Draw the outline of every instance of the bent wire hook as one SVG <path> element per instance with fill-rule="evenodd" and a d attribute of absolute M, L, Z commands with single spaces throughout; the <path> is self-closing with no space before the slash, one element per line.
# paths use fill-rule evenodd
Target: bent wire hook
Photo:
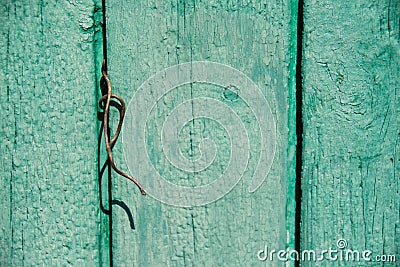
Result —
<path fill-rule="evenodd" d="M 110 81 L 107 74 L 106 69 L 105 61 L 103 61 L 102 68 L 102 76 L 106 82 L 107 88 L 107 93 L 100 98 L 99 103 L 99 107 L 104 110 L 103 125 L 104 134 L 107 154 L 108 154 L 109 161 L 113 169 L 120 175 L 127 178 L 133 182 L 139 189 L 142 195 L 147 195 L 143 188 L 137 180 L 133 177 L 129 175 L 117 168 L 114 162 L 112 154 L 112 148 L 118 137 L 120 133 L 123 121 L 125 114 L 125 103 L 122 98 L 114 94 L 112 94 L 112 90 Z M 109 111 L 110 103 L 112 98 L 118 100 L 122 108 L 119 111 L 120 117 L 117 129 L 114 135 L 110 141 L 108 123 Z"/>

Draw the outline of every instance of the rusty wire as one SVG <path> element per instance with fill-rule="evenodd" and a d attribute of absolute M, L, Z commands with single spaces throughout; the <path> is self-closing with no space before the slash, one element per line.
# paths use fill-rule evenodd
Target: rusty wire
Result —
<path fill-rule="evenodd" d="M 127 178 L 133 182 L 139 189 L 142 195 L 147 195 L 143 188 L 137 180 L 133 177 L 129 175 L 117 168 L 114 162 L 112 152 L 112 148 L 118 137 L 120 133 L 123 121 L 125 114 L 125 103 L 122 98 L 114 94 L 112 94 L 110 81 L 106 71 L 105 62 L 103 60 L 102 69 L 102 76 L 106 82 L 107 88 L 107 93 L 100 98 L 99 103 L 99 107 L 104 110 L 103 125 L 104 134 L 107 154 L 108 154 L 109 161 L 113 169 L 120 175 Z M 110 140 L 108 122 L 109 114 L 109 110 L 111 99 L 115 99 L 119 101 L 121 108 L 119 111 L 120 117 L 117 129 L 113 137 Z"/>

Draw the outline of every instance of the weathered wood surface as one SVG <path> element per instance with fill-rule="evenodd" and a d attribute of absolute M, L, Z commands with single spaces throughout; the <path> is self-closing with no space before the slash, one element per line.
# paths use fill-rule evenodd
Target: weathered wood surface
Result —
<path fill-rule="evenodd" d="M 2 211 L 0 217 L 0 266 L 93 266 L 107 263 L 108 247 L 104 247 L 106 237 L 100 228 L 100 215 L 98 202 L 97 173 L 96 159 L 97 155 L 96 94 L 97 94 L 93 45 L 95 4 L 91 1 L 38 1 L 1 1 L 0 6 L 0 70 L 0 98 L 1 118 L 0 122 L 1 152 L 0 185 L 2 189 L 0 200 Z"/>
<path fill-rule="evenodd" d="M 243 178 L 231 192 L 216 202 L 201 207 L 181 208 L 163 204 L 149 196 L 143 198 L 133 183 L 122 177 L 113 176 L 113 198 L 126 203 L 133 215 L 136 229 L 132 230 L 124 210 L 114 205 L 113 210 L 113 259 L 115 266 L 249 266 L 263 265 L 257 260 L 257 252 L 267 246 L 271 249 L 285 249 L 286 243 L 293 243 L 294 229 L 294 138 L 294 84 L 296 12 L 296 3 L 288 1 L 248 1 L 248 3 L 219 1 L 111 1 L 107 2 L 107 23 L 108 69 L 114 92 L 129 102 L 140 85 L 151 76 L 167 67 L 186 62 L 204 60 L 226 64 L 243 72 L 257 84 L 268 101 L 276 122 L 277 145 L 275 159 L 268 177 L 255 193 L 248 193 L 252 172 L 256 168 L 254 159 L 249 160 L 249 168 Z M 256 159 L 260 133 L 251 130 L 255 123 L 247 106 L 239 106 L 243 102 L 224 99 L 222 88 L 194 85 L 191 89 L 174 90 L 156 104 L 156 109 L 149 118 L 149 136 L 158 145 L 159 133 L 168 111 L 185 100 L 203 95 L 221 100 L 245 118 L 245 124 L 250 130 L 251 155 Z M 195 147 L 206 134 L 218 144 L 222 159 L 228 150 L 221 127 L 206 120 L 198 120 L 182 130 L 181 147 L 185 156 L 196 158 L 199 154 Z M 182 174 L 170 166 L 161 155 L 161 151 L 155 146 L 150 152 L 153 163 L 161 169 L 166 179 L 178 184 L 191 185 L 213 179 L 221 173 L 226 165 L 224 161 L 205 176 Z M 123 145 L 120 141 L 114 149 L 117 164 L 127 171 L 123 155 Z M 147 155 L 139 154 L 131 156 L 146 160 Z M 141 117 L 146 114 L 134 114 Z M 197 116 L 194 108 L 193 117 Z"/>
<path fill-rule="evenodd" d="M 321 249 L 336 248 L 336 241 L 341 238 L 346 239 L 348 243 L 348 248 L 362 250 L 367 249 L 373 251 L 373 255 L 384 254 L 399 254 L 400 229 L 399 224 L 399 144 L 400 132 L 399 128 L 400 110 L 399 96 L 400 78 L 400 58 L 399 37 L 400 1 L 312 1 L 306 0 L 304 8 L 303 84 L 304 108 L 304 145 L 303 160 L 302 249 Z M 331 262 L 329 266 L 350 266 L 350 263 Z M 392 262 L 387 264 L 376 263 L 376 266 L 398 266 Z M 313 262 L 304 266 L 315 266 Z"/>

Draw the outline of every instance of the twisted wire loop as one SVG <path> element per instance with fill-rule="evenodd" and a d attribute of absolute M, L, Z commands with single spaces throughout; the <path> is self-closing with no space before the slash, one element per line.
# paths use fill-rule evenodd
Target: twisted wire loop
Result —
<path fill-rule="evenodd" d="M 142 195 L 147 195 L 143 188 L 137 180 L 133 177 L 129 175 L 117 168 L 114 162 L 112 153 L 112 149 L 120 133 L 123 121 L 125 114 L 125 103 L 122 98 L 112 93 L 111 84 L 108 76 L 106 72 L 105 61 L 103 61 L 102 68 L 102 76 L 106 82 L 107 88 L 107 93 L 100 98 L 99 103 L 99 107 L 104 110 L 103 125 L 104 135 L 105 139 L 106 149 L 110 163 L 115 172 L 122 176 L 127 178 L 133 182 L 139 189 Z M 116 99 L 120 103 L 121 107 L 119 111 L 120 117 L 117 129 L 113 137 L 110 140 L 108 123 L 109 111 L 111 99 Z"/>

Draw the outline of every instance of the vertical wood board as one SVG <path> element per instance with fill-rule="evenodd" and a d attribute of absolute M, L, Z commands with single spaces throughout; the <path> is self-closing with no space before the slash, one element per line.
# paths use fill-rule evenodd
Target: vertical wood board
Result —
<path fill-rule="evenodd" d="M 207 61 L 225 64 L 239 70 L 248 76 L 261 90 L 271 108 L 276 124 L 276 153 L 271 170 L 263 184 L 253 193 L 249 193 L 248 189 L 253 173 L 256 169 L 260 142 L 260 135 L 250 108 L 240 99 L 240 87 L 238 96 L 215 86 L 203 85 L 181 86 L 165 95 L 158 101 L 154 101 L 154 109 L 147 119 L 147 124 L 150 160 L 169 182 L 187 186 L 210 182 L 223 172 L 229 159 L 229 141 L 220 125 L 210 120 L 196 119 L 181 129 L 179 145 L 184 156 L 193 160 L 200 156 L 198 146 L 203 138 L 210 137 L 218 147 L 217 164 L 204 173 L 188 174 L 175 169 L 161 153 L 161 142 L 159 134 L 169 113 L 181 103 L 202 96 L 219 100 L 234 110 L 242 120 L 249 133 L 250 157 L 248 168 L 239 183 L 226 195 L 219 200 L 205 206 L 186 208 L 176 207 L 159 202 L 150 196 L 142 197 L 133 183 L 117 175 L 113 176 L 113 198 L 126 204 L 132 213 L 136 229 L 132 231 L 125 211 L 116 205 L 113 209 L 113 261 L 116 266 L 246 266 L 261 264 L 256 253 L 267 246 L 271 249 L 283 249 L 293 240 L 294 210 L 294 192 L 288 192 L 288 188 L 294 189 L 294 111 L 289 109 L 289 102 L 293 102 L 294 88 L 295 38 L 296 20 L 296 3 L 272 1 L 211 1 L 107 1 L 107 37 L 108 69 L 114 93 L 123 97 L 128 104 L 141 84 L 161 70 L 184 62 Z M 114 149 L 115 160 L 122 169 L 128 170 L 125 160 L 148 160 L 146 154 L 131 153 L 130 158 L 124 159 L 124 143 L 120 139 Z M 148 116 L 138 111 L 135 116 Z M 192 109 L 193 117 L 196 117 L 196 109 Z M 135 177 L 140 181 L 142 177 Z"/>
<path fill-rule="evenodd" d="M 2 45 L 0 47 L 0 98 L 1 118 L 0 122 L 1 152 L 0 184 L 2 189 L 0 203 L 3 210 L 0 216 L 0 266 L 67 266 L 100 265 L 108 258 L 108 247 L 103 248 L 105 237 L 104 229 L 100 229 L 100 215 L 98 203 L 96 152 L 97 148 L 96 103 L 96 84 L 94 50 L 94 16 L 95 4 L 91 1 L 65 1 L 56 3 L 51 1 L 2 1 L 0 5 L 0 36 Z"/>
<path fill-rule="evenodd" d="M 303 76 L 303 90 L 304 104 L 303 108 L 304 136 L 302 187 L 303 194 L 302 211 L 302 249 L 321 249 L 336 248 L 338 239 L 346 239 L 349 249 L 360 250 L 372 250 L 372 258 L 377 255 L 398 255 L 400 235 L 399 229 L 399 138 L 400 100 L 399 96 L 400 76 L 399 22 L 400 16 L 400 1 L 387 1 L 374 2 L 368 1 L 305 1 L 304 11 Z M 380 263 L 372 266 L 396 266 L 394 262 Z M 332 262 L 330 266 L 341 266 L 351 263 L 343 262 Z M 316 263 L 309 262 L 304 266 L 316 266 Z"/>

